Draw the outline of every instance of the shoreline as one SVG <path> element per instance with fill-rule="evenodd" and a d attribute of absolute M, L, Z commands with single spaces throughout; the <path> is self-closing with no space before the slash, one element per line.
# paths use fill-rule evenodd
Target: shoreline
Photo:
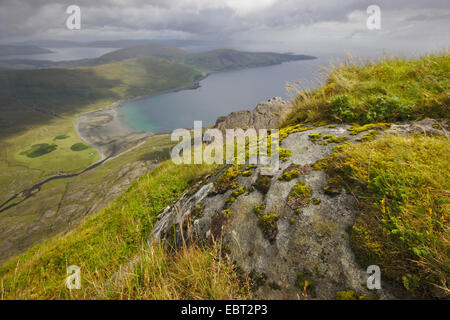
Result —
<path fill-rule="evenodd" d="M 166 94 L 179 92 L 187 90 L 198 90 L 201 86 L 200 82 L 204 80 L 214 72 L 208 72 L 195 81 L 193 85 L 180 88 L 169 89 L 159 92 L 128 99 L 120 100 L 114 102 L 108 106 L 95 110 L 86 112 L 79 115 L 75 118 L 77 134 L 85 143 L 93 147 L 98 153 L 100 157 L 99 162 L 109 157 L 115 157 L 143 143 L 143 140 L 151 136 L 167 134 L 170 132 L 140 132 L 131 127 L 126 125 L 119 117 L 118 110 L 124 103 L 147 99 L 156 96 Z"/>

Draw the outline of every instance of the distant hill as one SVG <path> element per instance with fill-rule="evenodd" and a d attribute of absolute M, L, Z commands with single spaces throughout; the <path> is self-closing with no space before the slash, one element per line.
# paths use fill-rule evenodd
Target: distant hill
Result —
<path fill-rule="evenodd" d="M 316 57 L 307 55 L 284 54 L 267 52 L 243 52 L 235 50 L 225 49 L 220 49 L 198 53 L 191 53 L 172 46 L 156 44 L 148 44 L 116 50 L 93 59 L 83 59 L 71 61 L 62 61 L 58 62 L 18 59 L 8 61 L 8 65 L 4 64 L 0 61 L 0 66 L 19 69 L 46 68 L 56 67 L 61 68 L 68 68 L 94 66 L 116 62 L 128 59 L 145 57 L 150 56 L 166 59 L 192 66 L 204 72 L 254 67 L 278 64 L 289 61 L 317 59 Z"/>
<path fill-rule="evenodd" d="M 201 69 L 216 71 L 232 69 L 236 69 L 278 64 L 289 61 L 304 60 L 309 60 L 316 59 L 316 57 L 304 55 L 298 55 L 284 54 L 265 52 L 242 52 L 234 50 L 225 49 L 221 49 L 202 53 L 190 54 L 185 56 L 184 63 L 194 66 Z"/>
<path fill-rule="evenodd" d="M 52 53 L 52 51 L 37 46 L 31 45 L 0 45 L 0 56 L 22 55 L 31 55 L 35 54 Z"/>

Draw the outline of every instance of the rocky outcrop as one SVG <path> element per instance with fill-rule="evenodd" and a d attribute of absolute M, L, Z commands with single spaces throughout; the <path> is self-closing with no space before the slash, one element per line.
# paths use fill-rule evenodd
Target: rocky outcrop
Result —
<path fill-rule="evenodd" d="M 274 129 L 280 127 L 283 122 L 287 119 L 288 115 L 292 112 L 293 108 L 290 103 L 278 97 L 277 97 L 261 103 L 252 111 L 242 111 L 234 112 L 227 116 L 218 118 L 215 127 L 221 130 L 239 128 L 246 129 L 250 128 L 261 129 Z"/>
<path fill-rule="evenodd" d="M 313 166 L 321 159 L 329 156 L 336 145 L 345 141 L 357 143 L 367 136 L 368 130 L 352 135 L 348 125 L 318 127 L 308 126 L 299 127 L 299 132 L 292 133 L 282 141 L 281 147 L 292 151 L 292 156 L 281 164 L 280 170 L 271 176 L 260 176 L 261 167 L 255 166 L 241 167 L 237 173 L 233 167 L 222 166 L 214 175 L 199 183 L 161 213 L 149 239 L 150 243 L 158 241 L 180 244 L 184 241 L 207 241 L 214 239 L 222 241 L 223 249 L 244 273 L 250 274 L 255 283 L 254 298 L 262 299 L 334 299 L 338 291 L 353 290 L 359 295 L 374 296 L 374 292 L 368 291 L 366 283 L 368 276 L 364 266 L 358 266 L 351 248 L 347 229 L 351 227 L 357 214 L 354 197 L 341 187 L 327 188 L 328 178 L 325 171 Z M 391 126 L 387 131 L 391 133 L 435 132 L 439 129 L 433 121 Z M 376 297 L 382 299 L 395 297 L 384 288 L 376 292 Z M 231 182 L 224 192 L 224 186 L 228 178 Z"/>

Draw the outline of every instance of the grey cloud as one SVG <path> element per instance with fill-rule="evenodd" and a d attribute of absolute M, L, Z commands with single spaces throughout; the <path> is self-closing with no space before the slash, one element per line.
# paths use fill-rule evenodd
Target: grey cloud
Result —
<path fill-rule="evenodd" d="M 309 26 L 326 22 L 348 22 L 348 17 L 351 12 L 358 11 L 364 12 L 369 5 L 373 4 L 374 0 L 316 0 L 277 0 L 266 6 L 241 13 L 227 0 L 103 0 L 96 1 L 88 0 L 63 0 L 59 1 L 37 0 L 0 0 L 0 38 L 31 37 L 37 36 L 52 38 L 52 32 L 64 32 L 66 14 L 65 10 L 68 5 L 76 3 L 82 8 L 83 26 L 91 37 L 100 37 L 99 30 L 112 28 L 118 32 L 149 31 L 173 31 L 186 33 L 194 37 L 210 36 L 213 34 L 224 37 L 239 33 L 265 28 L 295 28 L 302 25 Z M 381 0 L 375 1 L 381 8 L 383 13 L 396 12 L 399 21 L 419 22 L 448 18 L 450 11 L 450 5 L 448 0 L 423 1 L 419 0 L 400 0 L 396 1 Z M 441 11 L 440 16 L 433 15 L 434 11 Z"/>

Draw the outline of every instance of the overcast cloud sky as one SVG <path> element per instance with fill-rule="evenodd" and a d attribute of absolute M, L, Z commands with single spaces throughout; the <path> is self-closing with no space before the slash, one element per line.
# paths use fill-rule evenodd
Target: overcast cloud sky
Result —
<path fill-rule="evenodd" d="M 450 44 L 450 1 L 446 0 L 377 0 L 308 0 L 119 0 L 63 0 L 59 1 L 37 0 L 0 0 L 0 42 L 4 43 L 38 39 L 79 40 L 98 40 L 155 38 L 160 39 L 193 39 L 213 41 L 217 43 L 232 44 L 243 49 L 304 52 L 311 53 L 340 52 L 344 50 L 369 53 L 385 51 L 391 53 L 421 53 L 446 47 Z M 367 15 L 366 8 L 374 3 L 382 9 L 382 29 L 377 31 L 369 31 L 366 26 Z M 68 15 L 65 9 L 72 4 L 78 5 L 82 11 L 82 29 L 70 31 L 64 26 Z"/>

